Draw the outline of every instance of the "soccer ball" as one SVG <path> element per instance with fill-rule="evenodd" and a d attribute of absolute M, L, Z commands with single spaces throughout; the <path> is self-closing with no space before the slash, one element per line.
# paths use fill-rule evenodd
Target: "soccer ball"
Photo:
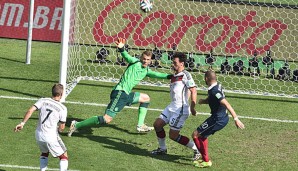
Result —
<path fill-rule="evenodd" d="M 153 4 L 151 1 L 153 0 L 141 0 L 140 3 L 140 9 L 145 12 L 147 13 L 148 12 L 152 10 Z"/>

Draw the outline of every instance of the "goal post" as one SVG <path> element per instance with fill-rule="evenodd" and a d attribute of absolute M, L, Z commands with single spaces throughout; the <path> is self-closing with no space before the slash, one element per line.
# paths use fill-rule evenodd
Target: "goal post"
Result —
<path fill-rule="evenodd" d="M 152 10 L 146 13 L 142 11 L 138 0 L 63 0 L 71 5 L 68 9 L 64 9 L 64 13 L 69 13 L 69 18 L 64 18 L 63 27 L 63 40 L 61 54 L 60 81 L 66 85 L 66 97 L 80 80 L 91 80 L 111 82 L 117 82 L 128 65 L 122 59 L 114 43 L 118 37 L 127 38 L 127 49 L 130 55 L 137 57 L 145 50 L 153 50 L 154 56 L 151 69 L 167 73 L 171 73 L 171 56 L 175 51 L 184 52 L 189 57 L 185 67 L 192 75 L 197 84 L 199 89 L 206 90 L 207 88 L 203 80 L 204 71 L 211 69 L 217 73 L 218 81 L 223 84 L 225 91 L 232 92 L 263 95 L 298 97 L 298 50 L 297 46 L 298 36 L 298 5 L 296 1 L 286 0 L 281 2 L 273 0 L 222 1 L 218 0 L 179 0 L 155 1 Z M 155 86 L 165 86 L 169 84 L 168 80 L 162 80 L 145 78 L 140 84 Z M 66 21 L 70 27 L 64 26 Z M 68 38 L 66 37 L 68 32 L 70 33 Z"/>
<path fill-rule="evenodd" d="M 68 60 L 69 56 L 67 55 L 70 53 L 68 53 L 70 41 L 70 32 L 71 6 L 71 1 L 73 0 L 64 0 L 63 7 L 63 22 L 62 26 L 61 43 L 60 62 L 59 82 L 59 83 L 63 85 L 64 89 L 64 93 L 61 99 L 62 102 L 64 102 L 66 97 L 68 94 L 67 90 L 70 89 L 66 86 L 68 86 L 67 81 Z"/>
<path fill-rule="evenodd" d="M 29 4 L 30 8 L 29 12 L 28 25 L 28 34 L 27 38 L 26 55 L 26 64 L 30 64 L 31 62 L 31 55 L 32 39 L 33 24 L 33 20 L 34 6 L 34 0 L 30 0 L 30 6 Z"/>

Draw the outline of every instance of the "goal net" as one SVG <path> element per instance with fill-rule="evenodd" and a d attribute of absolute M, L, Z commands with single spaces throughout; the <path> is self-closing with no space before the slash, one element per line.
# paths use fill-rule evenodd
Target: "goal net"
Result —
<path fill-rule="evenodd" d="M 130 55 L 137 57 L 145 50 L 152 50 L 154 54 L 150 69 L 171 74 L 171 57 L 175 51 L 184 52 L 189 57 L 185 67 L 192 75 L 197 84 L 199 89 L 207 90 L 203 77 L 205 71 L 211 69 L 216 72 L 219 81 L 227 91 L 242 93 L 298 97 L 298 10 L 297 1 L 291 0 L 249 0 L 245 1 L 231 0 L 155 0 L 151 11 L 146 13 L 141 10 L 139 0 L 71 0 L 68 50 L 68 56 L 62 58 L 67 61 L 66 80 L 67 96 L 80 80 L 91 80 L 117 82 L 127 67 L 127 63 L 123 60 L 114 43 L 119 36 L 128 40 L 126 48 Z M 169 85 L 169 80 L 152 79 L 146 78 L 140 84 L 155 86 L 165 86 Z"/>

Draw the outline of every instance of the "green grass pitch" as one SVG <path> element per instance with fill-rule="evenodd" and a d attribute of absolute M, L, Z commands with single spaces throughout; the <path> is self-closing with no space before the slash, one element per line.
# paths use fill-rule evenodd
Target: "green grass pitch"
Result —
<path fill-rule="evenodd" d="M 232 120 L 224 129 L 209 138 L 209 150 L 210 156 L 213 161 L 213 165 L 209 170 L 296 170 L 298 166 L 298 135 L 298 118 L 297 114 L 298 108 L 298 99 L 230 94 L 226 94 L 228 99 L 246 126 L 245 130 L 236 129 Z M 39 151 L 35 141 L 34 132 L 37 121 L 37 113 L 35 113 L 20 133 L 13 133 L 14 126 L 20 122 L 26 111 L 39 97 L 50 97 L 50 87 L 59 80 L 59 62 L 60 44 L 33 42 L 31 65 L 25 65 L 25 53 L 26 41 L 7 39 L 0 39 L 0 105 L 0 130 L 1 134 L 0 149 L 0 170 L 14 171 L 28 169 L 9 168 L 8 165 L 39 167 Z M 191 161 L 192 151 L 172 141 L 167 137 L 168 155 L 155 157 L 148 153 L 158 146 L 155 133 L 141 134 L 136 134 L 137 113 L 136 106 L 132 106 L 136 108 L 126 108 L 115 118 L 111 124 L 100 128 L 89 128 L 73 134 L 71 138 L 67 137 L 65 133 L 61 136 L 68 148 L 69 160 L 69 169 L 86 171 L 104 170 L 135 171 L 139 170 L 154 171 L 158 170 L 169 171 L 189 171 L 198 169 L 193 167 Z M 72 119 L 82 120 L 95 115 L 102 115 L 104 111 L 104 105 L 108 103 L 110 91 L 115 84 L 109 83 L 82 81 L 68 97 L 66 103 L 69 111 L 67 125 L 68 127 Z M 155 119 L 169 102 L 169 95 L 168 88 L 138 86 L 133 90 L 147 93 L 152 97 L 150 109 L 158 109 L 148 111 L 146 123 L 152 125 Z M 199 115 L 195 117 L 191 116 L 180 133 L 189 137 L 194 129 L 209 116 Z M 58 159 L 49 157 L 49 168 L 58 168 Z M 198 106 L 197 111 L 203 113 L 209 112 L 208 106 Z M 206 98 L 206 92 L 199 91 L 198 98 Z M 278 121 L 266 121 L 257 118 L 274 119 Z M 10 99 L 14 96 L 18 99 Z M 167 125 L 166 131 L 170 130 Z M 293 122 L 288 123 L 284 120 Z"/>

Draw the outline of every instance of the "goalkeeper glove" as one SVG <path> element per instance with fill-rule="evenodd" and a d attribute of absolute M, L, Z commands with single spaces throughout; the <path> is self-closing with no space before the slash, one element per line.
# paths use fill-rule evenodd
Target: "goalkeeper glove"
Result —
<path fill-rule="evenodd" d="M 171 79 L 173 76 L 173 74 L 168 74 L 167 79 Z"/>
<path fill-rule="evenodd" d="M 117 38 L 119 39 L 115 42 L 118 48 L 119 52 L 124 52 L 124 47 L 126 40 L 122 38 Z"/>

